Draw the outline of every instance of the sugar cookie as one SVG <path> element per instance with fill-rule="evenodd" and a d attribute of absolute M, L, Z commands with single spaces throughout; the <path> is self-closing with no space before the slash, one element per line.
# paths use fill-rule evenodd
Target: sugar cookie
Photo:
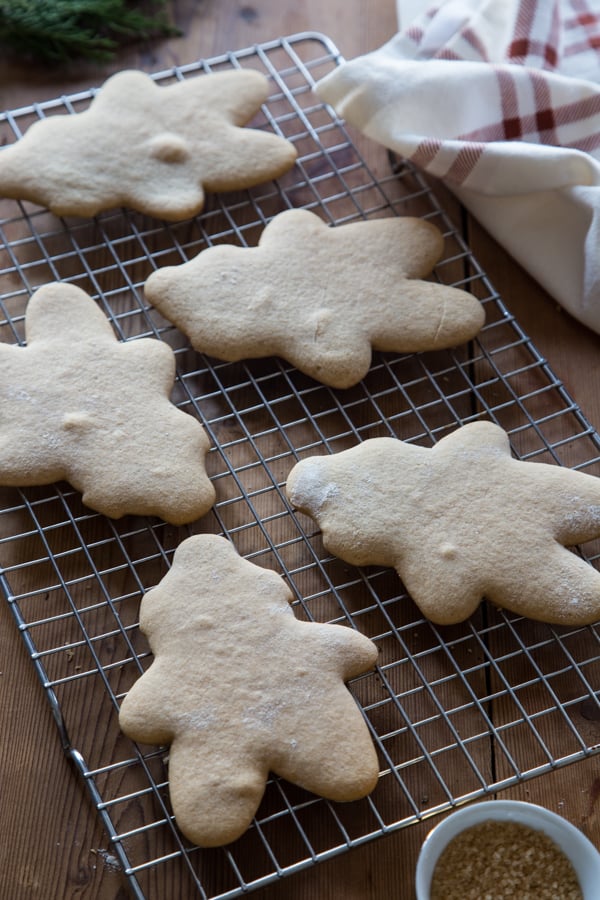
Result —
<path fill-rule="evenodd" d="M 269 82 L 263 74 L 250 68 L 201 75 L 162 86 L 142 71 L 126 70 L 109 77 L 86 111 L 73 115 L 54 115 L 34 123 L 19 141 L 0 150 L 0 196 L 30 200 L 47 207 L 58 215 L 91 216 L 102 210 L 118 206 L 127 206 L 144 213 L 172 221 L 198 214 L 204 204 L 204 192 L 246 188 L 281 175 L 294 164 L 296 152 L 292 143 L 281 137 L 255 128 L 241 128 L 252 118 L 269 95 Z"/>
<path fill-rule="evenodd" d="M 169 743 L 169 788 L 175 819 L 182 833 L 200 846 L 215 846 L 231 842 L 247 829 L 260 803 L 270 771 L 326 798 L 347 802 L 371 792 L 378 778 L 377 756 L 366 725 L 344 682 L 374 666 L 378 650 L 370 640 L 349 627 L 299 621 L 290 606 L 291 594 L 281 576 L 241 558 L 227 539 L 203 533 L 184 540 L 177 549 L 170 572 L 142 600 L 140 623 L 154 654 L 154 661 L 125 697 L 120 713 L 121 729 L 132 739 L 146 743 Z"/>
<path fill-rule="evenodd" d="M 189 262 L 157 270 L 145 283 L 146 298 L 183 331 L 197 350 L 230 361 L 277 354 L 317 380 L 340 389 L 356 384 L 369 370 L 372 348 L 385 351 L 406 352 L 446 348 L 473 338 L 484 324 L 483 306 L 468 292 L 424 280 L 443 253 L 443 237 L 436 227 L 423 219 L 391 217 L 329 227 L 315 214 L 301 208 L 280 213 L 265 227 L 257 247 L 245 248 L 222 244 L 206 249 Z"/>
<path fill-rule="evenodd" d="M 441 625 L 459 622 L 473 613 L 484 596 L 494 604 L 525 616 L 555 624 L 576 625 L 600 619 L 600 573 L 566 547 L 600 537 L 600 478 L 555 465 L 521 461 L 511 457 L 508 435 L 499 426 L 485 420 L 460 427 L 429 449 L 392 438 L 374 438 L 338 454 L 304 459 L 291 470 L 286 487 L 292 505 L 316 519 L 327 549 L 348 562 L 359 566 L 374 564 L 395 567 L 411 596 L 428 618 Z"/>
<path fill-rule="evenodd" d="M 55 282 L 36 291 L 26 310 L 26 347 L 0 343 L 0 484 L 16 486 L 42 485 L 65 479 L 83 493 L 84 504 L 115 519 L 127 513 L 157 515 L 176 525 L 194 520 L 209 510 L 216 497 L 204 465 L 209 443 L 201 423 L 169 402 L 175 374 L 174 354 L 167 344 L 147 337 L 119 343 L 106 316 L 91 298 L 75 285 Z"/>

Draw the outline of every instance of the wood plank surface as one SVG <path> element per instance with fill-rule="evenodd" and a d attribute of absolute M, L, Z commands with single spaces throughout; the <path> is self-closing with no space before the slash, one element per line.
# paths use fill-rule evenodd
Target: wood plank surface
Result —
<path fill-rule="evenodd" d="M 61 747 L 53 717 L 8 608 L 4 601 L 0 607 L 0 900 L 124 900 L 129 894 L 110 845 L 86 791 Z M 394 0 L 258 0 L 246 3 L 230 0 L 175 0 L 170 5 L 173 21 L 182 31 L 181 37 L 123 49 L 110 65 L 73 65 L 60 71 L 8 59 L 0 60 L 0 109 L 11 109 L 99 84 L 112 72 L 127 67 L 156 71 L 297 32 L 314 31 L 330 36 L 347 59 L 378 47 L 397 30 Z M 479 262 L 508 307 L 596 428 L 600 427 L 600 338 L 571 318 L 503 252 L 476 223 L 466 218 L 465 234 Z M 414 871 L 418 850 L 432 822 L 422 822 L 370 843 L 253 893 L 257 900 L 410 900 L 413 894 Z M 600 841 L 600 763 L 594 757 L 507 790 L 503 795 L 532 800 L 559 812 L 584 830 L 598 845 Z M 361 146 L 375 172 L 389 172 L 387 153 L 365 141 Z M 163 884 L 159 900 L 187 899 L 174 882 Z M 97 726 L 97 714 L 81 699 L 81 715 L 89 718 L 90 730 Z M 600 725 L 593 717 L 587 722 L 591 742 L 600 742 Z M 461 222 L 460 211 L 450 196 L 441 191 L 447 209 Z"/>

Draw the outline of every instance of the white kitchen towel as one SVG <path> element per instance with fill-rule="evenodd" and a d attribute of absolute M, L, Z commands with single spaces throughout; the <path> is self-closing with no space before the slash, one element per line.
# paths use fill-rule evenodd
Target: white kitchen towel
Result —
<path fill-rule="evenodd" d="M 600 0 L 432 0 L 398 0 L 401 31 L 380 49 L 344 63 L 316 84 L 317 95 L 335 108 L 339 115 L 370 137 L 444 181 L 497 240 L 574 316 L 600 334 Z"/>

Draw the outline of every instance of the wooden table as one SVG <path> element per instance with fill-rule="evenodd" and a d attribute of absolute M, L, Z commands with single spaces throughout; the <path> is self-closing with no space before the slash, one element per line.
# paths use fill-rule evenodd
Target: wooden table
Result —
<path fill-rule="evenodd" d="M 0 836 L 0 900 L 75 898 L 82 900 L 115 900 L 128 895 L 93 807 L 62 751 L 51 714 L 6 604 L 0 604 Z M 379 46 L 396 31 L 394 0 L 305 0 L 300 4 L 279 0 L 257 0 L 252 5 L 228 0 L 173 0 L 172 16 L 184 35 L 148 46 L 125 48 L 111 64 L 73 66 L 68 70 L 55 71 L 7 60 L 0 62 L 0 108 L 13 108 L 101 83 L 110 72 L 131 66 L 152 72 L 300 31 L 317 31 L 330 36 L 347 59 Z M 464 230 L 475 255 L 508 306 L 595 427 L 600 429 L 600 338 L 573 320 L 502 251 L 469 217 Z M 413 876 L 418 849 L 431 824 L 426 822 L 399 831 L 255 893 L 262 900 L 317 898 L 321 900 L 384 900 L 413 897 Z M 600 762 L 593 758 L 505 791 L 505 795 L 535 801 L 557 811 L 583 829 L 600 846 Z M 387 165 L 383 149 L 370 145 L 363 151 L 380 166 Z M 457 206 L 446 198 L 453 215 Z"/>

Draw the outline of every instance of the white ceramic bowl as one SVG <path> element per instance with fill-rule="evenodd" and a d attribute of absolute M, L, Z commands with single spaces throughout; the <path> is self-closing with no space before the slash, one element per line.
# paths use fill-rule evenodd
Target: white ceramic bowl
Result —
<path fill-rule="evenodd" d="M 600 853 L 581 831 L 559 815 L 533 803 L 508 800 L 493 800 L 475 803 L 462 808 L 449 815 L 431 830 L 423 843 L 416 866 L 416 900 L 430 900 L 430 888 L 433 871 L 442 852 L 451 840 L 464 829 L 488 820 L 513 821 L 543 831 L 558 845 L 570 860 L 578 876 L 584 900 L 597 900 L 600 896 Z"/>

